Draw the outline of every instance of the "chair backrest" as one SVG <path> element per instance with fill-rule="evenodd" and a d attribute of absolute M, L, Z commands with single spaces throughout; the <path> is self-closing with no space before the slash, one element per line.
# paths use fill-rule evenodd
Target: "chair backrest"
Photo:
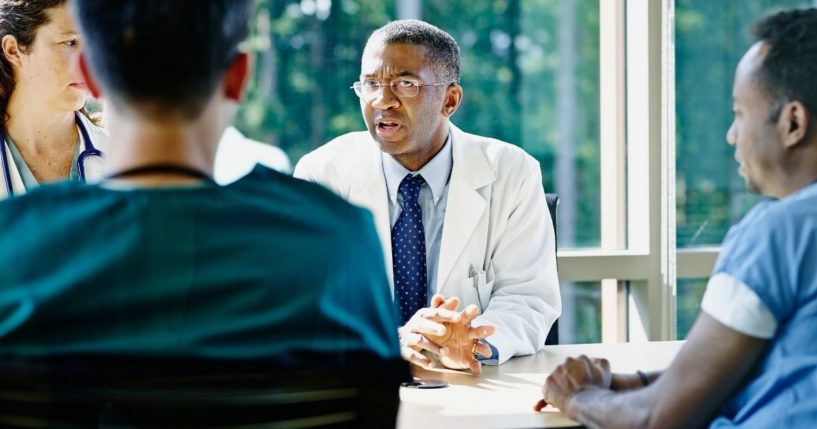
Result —
<path fill-rule="evenodd" d="M 551 217 L 554 234 L 554 245 L 558 250 L 557 227 L 557 210 L 559 202 L 559 195 L 552 193 L 546 193 L 546 201 Z M 558 336 L 558 318 L 552 326 L 545 343 L 547 345 L 555 345 L 559 343 Z"/>
<path fill-rule="evenodd" d="M 545 194 L 547 206 L 551 216 L 552 225 L 554 230 L 554 244 L 558 250 L 557 241 L 558 243 L 557 214 L 557 210 L 559 203 L 559 196 L 554 193 L 547 193 Z"/>
<path fill-rule="evenodd" d="M 197 359 L 141 359 L 113 356 L 74 356 L 33 361 L 0 361 L 0 427 L 123 428 L 181 428 L 204 427 L 233 428 L 265 427 L 376 428 L 394 426 L 399 405 L 399 384 L 411 379 L 407 364 L 401 359 L 385 360 L 350 357 L 340 366 L 335 364 L 309 365 L 265 361 L 209 362 Z"/>

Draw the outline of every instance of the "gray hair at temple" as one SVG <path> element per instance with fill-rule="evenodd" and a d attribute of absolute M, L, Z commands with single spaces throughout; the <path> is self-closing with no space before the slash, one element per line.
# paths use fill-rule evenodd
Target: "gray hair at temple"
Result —
<path fill-rule="evenodd" d="M 457 42 L 451 35 L 435 26 L 420 20 L 406 19 L 391 22 L 374 31 L 367 42 L 367 48 L 375 40 L 384 42 L 385 45 L 404 44 L 424 47 L 426 52 L 426 59 L 437 75 L 438 79 L 459 82 L 461 77 L 460 52 Z"/>

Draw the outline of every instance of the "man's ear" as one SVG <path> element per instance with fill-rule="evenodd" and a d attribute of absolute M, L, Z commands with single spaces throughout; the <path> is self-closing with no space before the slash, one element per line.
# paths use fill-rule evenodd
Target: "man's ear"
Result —
<path fill-rule="evenodd" d="M 245 52 L 239 52 L 232 61 L 225 74 L 223 79 L 224 87 L 224 94 L 228 99 L 239 103 L 243 98 L 245 86 L 249 79 L 250 69 L 250 60 L 249 55 Z"/>
<path fill-rule="evenodd" d="M 449 117 L 453 115 L 456 111 L 461 103 L 463 95 L 462 87 L 458 83 L 454 83 L 446 89 L 445 101 L 442 110 L 443 116 Z"/>
<path fill-rule="evenodd" d="M 22 65 L 21 54 L 19 45 L 16 39 L 13 35 L 7 35 L 3 37 L 1 42 L 3 54 L 8 61 L 12 64 L 17 67 L 21 67 Z"/>
<path fill-rule="evenodd" d="M 796 146 L 806 138 L 808 132 L 809 122 L 809 111 L 803 102 L 796 100 L 784 104 L 778 118 L 778 127 L 781 133 L 782 140 L 784 147 L 791 148 Z"/>
<path fill-rule="evenodd" d="M 100 99 L 102 94 L 101 91 L 92 74 L 87 63 L 87 61 L 84 51 L 79 56 L 79 65 L 81 73 L 90 92 L 92 96 L 96 99 Z"/>

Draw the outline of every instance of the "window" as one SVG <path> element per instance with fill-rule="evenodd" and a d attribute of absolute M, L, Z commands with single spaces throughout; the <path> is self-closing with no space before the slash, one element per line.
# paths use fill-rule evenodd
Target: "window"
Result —
<path fill-rule="evenodd" d="M 697 317 L 700 310 L 700 306 L 707 282 L 705 277 L 700 279 L 678 279 L 677 284 L 677 308 L 676 327 L 677 337 L 681 339 L 685 338 Z"/>

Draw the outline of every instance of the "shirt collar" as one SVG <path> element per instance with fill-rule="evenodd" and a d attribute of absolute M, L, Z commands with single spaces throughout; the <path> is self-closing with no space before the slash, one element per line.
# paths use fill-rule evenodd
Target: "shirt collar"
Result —
<path fill-rule="evenodd" d="M 433 203 L 436 205 L 441 197 L 449 179 L 452 168 L 453 162 L 451 138 L 450 133 L 441 150 L 417 172 L 412 172 L 404 167 L 390 155 L 381 152 L 384 173 L 390 201 L 393 205 L 397 205 L 398 187 L 407 174 L 420 174 L 429 186 L 432 193 Z"/>

